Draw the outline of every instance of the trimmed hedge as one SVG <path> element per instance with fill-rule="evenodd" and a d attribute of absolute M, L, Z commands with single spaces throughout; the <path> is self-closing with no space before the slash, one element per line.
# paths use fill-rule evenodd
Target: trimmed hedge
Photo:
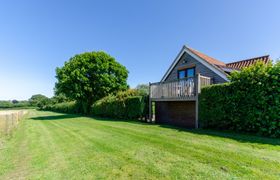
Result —
<path fill-rule="evenodd" d="M 70 102 L 67 102 L 59 103 L 51 105 L 47 105 L 41 108 L 41 110 L 46 110 L 58 112 L 65 113 L 69 113 L 76 114 L 81 112 L 81 106 L 79 105 L 74 101 Z"/>
<path fill-rule="evenodd" d="M 148 96 L 143 94 L 139 91 L 131 89 L 129 90 L 120 92 L 115 95 L 110 95 L 103 98 L 97 101 L 92 105 L 90 114 L 98 116 L 116 118 L 125 119 L 129 118 L 130 119 L 134 119 L 139 118 L 146 119 L 148 114 Z M 73 101 L 71 102 L 66 102 L 48 105 L 46 105 L 40 108 L 42 110 L 46 110 L 64 113 L 83 114 L 82 108 L 82 104 Z"/>
<path fill-rule="evenodd" d="M 98 116 L 115 118 L 126 119 L 133 119 L 144 118 L 147 116 L 148 112 L 148 97 L 146 96 L 142 96 L 136 95 L 132 92 L 132 96 L 126 92 L 123 92 L 119 93 L 115 96 L 111 95 L 104 98 L 98 101 L 92 105 L 92 114 Z"/>
<path fill-rule="evenodd" d="M 272 137 L 280 137 L 280 62 L 273 66 L 271 65 L 266 65 L 259 63 L 254 66 L 244 69 L 240 72 L 233 73 L 230 77 L 231 83 L 209 86 L 202 89 L 199 99 L 199 116 L 202 127 L 222 129 L 227 129 L 244 132 L 249 132 Z"/>

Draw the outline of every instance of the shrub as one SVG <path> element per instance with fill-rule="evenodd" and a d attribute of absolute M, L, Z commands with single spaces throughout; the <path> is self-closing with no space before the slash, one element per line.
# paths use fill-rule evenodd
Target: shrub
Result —
<path fill-rule="evenodd" d="M 79 104 L 78 104 L 74 101 L 70 101 L 72 102 L 67 102 L 59 103 L 51 105 L 44 106 L 44 107 L 40 109 L 45 110 L 46 110 L 58 112 L 65 113 L 72 113 L 74 114 L 79 113 L 81 112 L 81 108 Z"/>
<path fill-rule="evenodd" d="M 97 116 L 110 117 L 114 118 L 127 119 L 127 118 L 131 119 L 142 118 L 146 117 L 148 111 L 148 107 L 147 105 L 148 101 L 148 97 L 146 96 L 140 96 L 138 91 L 133 90 L 129 90 L 124 92 L 120 92 L 116 95 L 110 95 L 105 97 L 100 100 L 99 100 L 92 105 L 92 114 Z"/>
<path fill-rule="evenodd" d="M 231 82 L 226 84 L 209 86 L 202 89 L 199 99 L 200 107 L 199 116 L 202 127 L 213 128 L 228 129 L 245 132 L 250 132 L 257 133 L 261 135 L 276 137 L 280 137 L 280 62 L 273 66 L 271 65 L 266 65 L 259 63 L 255 65 L 244 69 L 240 72 L 235 72 L 230 76 Z"/>
<path fill-rule="evenodd" d="M 146 103 L 145 98 L 144 96 L 135 96 L 133 97 L 128 97 L 125 101 L 126 109 L 127 113 L 127 117 L 130 118 L 135 118 L 142 117 L 144 116 Z"/>
<path fill-rule="evenodd" d="M 136 90 L 138 90 L 141 94 L 145 95 L 148 95 L 149 93 L 149 84 L 140 84 L 136 86 Z"/>
<path fill-rule="evenodd" d="M 0 101 L 0 108 L 9 108 L 13 107 L 13 103 L 9 101 Z"/>

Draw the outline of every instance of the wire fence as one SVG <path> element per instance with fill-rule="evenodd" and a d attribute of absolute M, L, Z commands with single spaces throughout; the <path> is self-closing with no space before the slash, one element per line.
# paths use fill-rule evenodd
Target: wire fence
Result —
<path fill-rule="evenodd" d="M 11 131 L 11 130 L 15 128 L 23 117 L 27 112 L 26 110 L 20 110 L 16 111 L 0 111 L 0 136 L 9 134 Z"/>

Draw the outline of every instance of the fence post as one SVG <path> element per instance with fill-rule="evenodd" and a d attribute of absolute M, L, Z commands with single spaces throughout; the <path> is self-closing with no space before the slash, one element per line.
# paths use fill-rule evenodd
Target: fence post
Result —
<path fill-rule="evenodd" d="M 199 124 L 199 120 L 198 113 L 199 109 L 198 105 L 199 107 L 198 97 L 200 93 L 200 75 L 198 72 L 197 77 L 196 83 L 197 81 L 196 88 L 197 86 L 196 91 L 196 99 L 195 104 L 196 108 L 195 112 L 196 110 L 195 124 L 195 128 L 198 128 Z"/>
<path fill-rule="evenodd" d="M 7 135 L 9 131 L 9 116 L 10 115 L 6 114 L 5 123 L 5 134 Z"/>
<path fill-rule="evenodd" d="M 152 122 L 152 107 L 151 94 L 151 84 L 149 81 L 149 122 Z"/>
<path fill-rule="evenodd" d="M 5 120 L 5 116 L 0 114 L 0 136 L 5 133 L 5 124 L 6 126 L 5 122 L 6 124 Z"/>

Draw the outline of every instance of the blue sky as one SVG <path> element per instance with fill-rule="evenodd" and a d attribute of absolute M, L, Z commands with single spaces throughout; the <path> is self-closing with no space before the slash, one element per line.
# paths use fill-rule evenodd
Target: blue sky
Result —
<path fill-rule="evenodd" d="M 62 66 L 65 61 L 76 54 L 88 51 L 96 51 L 103 50 L 115 57 L 117 61 L 126 66 L 130 73 L 128 82 L 132 88 L 141 83 L 155 82 L 159 81 L 184 44 L 225 62 L 263 55 L 270 54 L 272 59 L 280 58 L 280 15 L 279 10 L 280 0 L 234 0 L 230 1 L 220 0 L 197 0 L 193 1 L 181 0 L 124 0 L 76 1 L 72 0 L 58 1 L 29 0 L 21 1 L 1 1 L 0 10 L 0 99 L 27 99 L 33 94 L 40 93 L 52 97 L 55 80 L 55 68 Z"/>

